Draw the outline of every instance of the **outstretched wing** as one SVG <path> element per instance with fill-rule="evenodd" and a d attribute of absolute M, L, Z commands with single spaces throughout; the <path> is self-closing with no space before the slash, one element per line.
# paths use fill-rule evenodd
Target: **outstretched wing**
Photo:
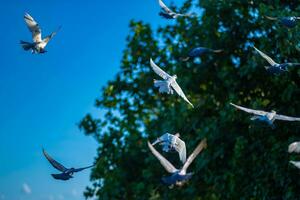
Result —
<path fill-rule="evenodd" d="M 51 33 L 50 35 L 43 39 L 43 41 L 47 44 L 57 33 L 61 28 L 61 25 L 57 30 L 57 31 Z"/>
<path fill-rule="evenodd" d="M 267 19 L 275 21 L 279 19 L 275 17 L 265 16 Z"/>
<path fill-rule="evenodd" d="M 170 9 L 166 6 L 162 0 L 159 0 L 159 4 L 160 6 L 166 13 L 171 14 L 177 14 L 175 13 Z"/>
<path fill-rule="evenodd" d="M 79 172 L 86 169 L 93 167 L 95 166 L 93 165 L 90 166 L 81 168 L 74 169 L 74 172 Z"/>
<path fill-rule="evenodd" d="M 32 37 L 34 42 L 40 42 L 42 41 L 41 34 L 41 30 L 37 22 L 27 13 L 25 13 L 24 17 L 25 23 L 26 21 L 27 26 L 31 32 L 32 33 Z"/>
<path fill-rule="evenodd" d="M 300 118 L 286 116 L 284 115 L 280 115 L 276 114 L 275 117 L 276 120 L 293 121 L 300 121 Z"/>
<path fill-rule="evenodd" d="M 207 142 L 206 138 L 202 140 L 198 145 L 193 152 L 188 158 L 181 170 L 182 171 L 180 172 L 185 174 L 187 169 L 189 166 L 197 156 L 203 149 L 207 147 Z"/>
<path fill-rule="evenodd" d="M 67 168 L 63 166 L 63 165 L 56 161 L 43 149 L 43 153 L 46 158 L 50 163 L 53 167 L 62 172 L 65 172 L 63 171 L 67 170 Z"/>
<path fill-rule="evenodd" d="M 170 173 L 174 173 L 179 170 L 177 169 L 165 158 L 148 142 L 148 146 L 151 151 L 154 155 L 160 162 L 161 164 L 166 170 L 167 171 Z"/>
<path fill-rule="evenodd" d="M 175 81 L 171 83 L 171 85 L 173 88 L 177 93 L 180 97 L 181 97 L 194 108 L 193 104 L 189 101 L 180 87 L 176 81 Z"/>
<path fill-rule="evenodd" d="M 180 159 L 182 163 L 185 163 L 186 161 L 186 146 L 184 141 L 177 137 L 176 138 L 175 144 L 175 148 L 174 146 L 175 149 L 179 154 Z"/>
<path fill-rule="evenodd" d="M 170 77 L 172 77 L 167 73 L 165 72 L 153 62 L 152 58 L 150 58 L 150 63 L 151 67 L 155 73 L 165 80 Z"/>
<path fill-rule="evenodd" d="M 277 63 L 269 57 L 269 56 L 262 52 L 254 46 L 253 47 L 263 58 L 267 60 L 268 63 L 272 66 L 277 65 L 275 64 L 279 64 Z"/>
<path fill-rule="evenodd" d="M 236 105 L 232 103 L 229 104 L 237 108 L 238 109 L 242 110 L 248 113 L 252 113 L 251 114 L 264 116 L 264 115 L 268 114 L 268 112 L 257 110 L 251 109 Z"/>

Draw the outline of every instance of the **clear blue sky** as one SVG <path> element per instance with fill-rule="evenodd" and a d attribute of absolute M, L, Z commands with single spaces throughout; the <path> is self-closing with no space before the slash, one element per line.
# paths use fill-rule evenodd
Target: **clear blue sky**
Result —
<path fill-rule="evenodd" d="M 159 8 L 156 0 L 76 1 L 65 1 L 61 0 L 43 1 L 28 0 L 24 1 L 11 0 L 1 2 L 0 10 L 2 21 L 0 35 L 1 40 L 0 57 L 0 137 L 0 199 L 17 200 L 37 200 L 84 199 L 82 193 L 89 182 L 90 170 L 76 174 L 74 179 L 64 183 L 53 179 L 49 174 L 57 172 L 44 158 L 41 151 L 42 145 L 54 157 L 68 167 L 74 166 L 79 167 L 89 165 L 94 162 L 97 145 L 93 138 L 84 136 L 78 129 L 76 125 L 86 113 L 90 112 L 101 116 L 101 111 L 93 108 L 95 98 L 100 95 L 100 88 L 118 72 L 122 51 L 125 47 L 125 38 L 129 32 L 128 25 L 130 19 L 143 20 L 150 23 L 155 27 L 160 24 L 171 23 L 161 19 L 158 15 Z M 31 41 L 31 35 L 24 23 L 23 16 L 25 12 L 30 13 L 39 23 L 45 36 L 62 24 L 62 29 L 52 40 L 47 47 L 48 52 L 43 55 L 33 55 L 22 50 L 19 44 L 19 40 Z M 175 3 L 182 4 L 183 0 L 179 0 Z M 172 1 L 166 0 L 166 4 Z M 29 194 L 25 194 L 24 188 Z"/>

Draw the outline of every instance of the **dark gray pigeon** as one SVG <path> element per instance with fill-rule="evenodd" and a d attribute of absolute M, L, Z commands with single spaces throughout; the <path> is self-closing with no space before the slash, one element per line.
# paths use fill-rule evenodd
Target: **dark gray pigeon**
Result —
<path fill-rule="evenodd" d="M 300 18 L 300 17 L 293 16 L 287 17 L 279 17 L 281 18 L 274 17 L 264 16 L 268 19 L 273 21 L 277 21 L 281 23 L 283 25 L 288 28 L 293 28 L 297 25 L 298 21 Z"/>
<path fill-rule="evenodd" d="M 183 61 L 187 61 L 192 58 L 199 57 L 204 54 L 209 53 L 220 53 L 224 51 L 220 49 L 218 49 L 216 50 L 204 47 L 197 47 L 193 49 L 189 52 L 187 57 L 182 59 Z"/>
<path fill-rule="evenodd" d="M 52 32 L 50 35 L 43 39 L 42 40 L 41 30 L 37 22 L 27 13 L 24 16 L 24 18 L 25 22 L 28 27 L 29 31 L 33 34 L 32 35 L 33 42 L 26 42 L 21 40 L 20 43 L 25 51 L 31 50 L 32 53 L 36 53 L 38 54 L 47 52 L 45 49 L 45 48 L 48 43 L 56 34 L 60 28 L 60 26 L 56 32 Z"/>
<path fill-rule="evenodd" d="M 165 133 L 160 137 L 156 139 L 157 140 L 152 143 L 152 145 L 158 144 L 157 143 L 163 146 L 163 151 L 168 152 L 177 151 L 179 155 L 179 157 L 182 163 L 185 163 L 186 161 L 186 146 L 184 141 L 179 138 L 181 134 L 177 133 L 174 135 L 169 133 Z"/>
<path fill-rule="evenodd" d="M 193 15 L 187 14 L 182 14 L 176 13 L 166 6 L 162 0 L 159 0 L 159 4 L 162 10 L 159 14 L 161 16 L 166 19 L 176 19 L 176 18 L 181 16 L 184 17 L 188 17 Z"/>
<path fill-rule="evenodd" d="M 207 147 L 206 139 L 203 139 L 198 145 L 193 152 L 188 158 L 181 169 L 177 169 L 152 146 L 150 142 L 148 142 L 148 146 L 151 151 L 156 158 L 160 161 L 161 165 L 165 168 L 167 172 L 171 173 L 173 175 L 166 177 L 164 177 L 161 179 L 164 184 L 170 187 L 173 187 L 174 185 L 181 186 L 185 184 L 192 177 L 193 173 L 188 173 L 186 172 L 188 167 L 202 150 Z"/>
<path fill-rule="evenodd" d="M 267 124 L 273 128 L 275 128 L 275 125 L 273 124 L 275 120 L 293 121 L 300 121 L 300 118 L 291 117 L 277 114 L 276 111 L 269 112 L 258 110 L 251 109 L 236 105 L 232 103 L 229 104 L 243 111 L 255 115 L 249 119 L 252 119 L 250 120 L 259 121 Z"/>
<path fill-rule="evenodd" d="M 274 61 L 268 56 L 264 53 L 262 52 L 254 46 L 252 47 L 271 65 L 269 66 L 265 66 L 265 68 L 269 73 L 273 74 L 278 75 L 284 72 L 288 72 L 290 67 L 296 66 L 300 66 L 300 63 L 280 63 L 282 64 L 277 63 Z"/>
<path fill-rule="evenodd" d="M 62 172 L 63 173 L 57 174 L 51 174 L 54 179 L 63 180 L 68 180 L 74 176 L 72 176 L 75 172 L 79 172 L 86 169 L 93 167 L 95 165 L 87 166 L 89 167 L 80 168 L 74 169 L 76 168 L 67 168 L 63 166 L 63 165 L 56 161 L 43 149 L 43 153 L 46 158 L 50 163 L 53 167 Z"/>

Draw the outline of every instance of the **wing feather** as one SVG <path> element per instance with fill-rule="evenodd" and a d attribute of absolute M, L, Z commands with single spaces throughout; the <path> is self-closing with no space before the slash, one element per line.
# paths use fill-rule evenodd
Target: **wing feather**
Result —
<path fill-rule="evenodd" d="M 174 12 L 166 6 L 162 0 L 159 0 L 159 4 L 160 6 L 166 13 L 171 14 L 175 14 L 175 12 Z"/>
<path fill-rule="evenodd" d="M 63 165 L 56 161 L 43 149 L 43 153 L 46 158 L 50 163 L 53 167 L 62 172 L 65 172 L 63 171 L 67 170 L 67 168 L 63 166 Z"/>
<path fill-rule="evenodd" d="M 41 42 L 42 40 L 41 34 L 41 30 L 37 22 L 27 13 L 24 16 L 25 23 L 26 23 L 29 30 L 31 31 L 33 40 L 35 42 Z"/>
<path fill-rule="evenodd" d="M 175 81 L 171 83 L 171 85 L 173 88 L 177 93 L 180 97 L 181 97 L 194 108 L 193 104 L 189 101 L 180 87 L 176 81 Z"/>
<path fill-rule="evenodd" d="M 293 121 L 300 121 L 300 118 L 293 117 L 282 115 L 280 115 L 276 114 L 275 117 L 276 120 Z"/>
<path fill-rule="evenodd" d="M 169 78 L 170 77 L 171 77 L 168 73 L 164 72 L 161 68 L 156 65 L 152 59 L 151 57 L 150 59 L 150 63 L 151 67 L 155 73 L 165 80 Z"/>
<path fill-rule="evenodd" d="M 236 105 L 232 103 L 229 104 L 237 108 L 238 109 L 245 111 L 245 112 L 257 115 L 259 115 L 263 116 L 268 114 L 270 112 L 266 112 L 264 111 L 251 109 Z"/>
<path fill-rule="evenodd" d="M 268 61 L 268 63 L 272 66 L 279 64 L 277 63 L 267 55 L 258 49 L 254 46 L 253 47 L 264 59 Z"/>

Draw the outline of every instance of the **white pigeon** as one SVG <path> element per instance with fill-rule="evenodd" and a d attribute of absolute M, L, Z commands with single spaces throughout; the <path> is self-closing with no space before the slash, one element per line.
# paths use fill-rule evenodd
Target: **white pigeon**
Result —
<path fill-rule="evenodd" d="M 29 31 L 33 34 L 32 35 L 33 42 L 26 42 L 21 40 L 20 42 L 24 50 L 31 50 L 32 53 L 43 53 L 47 52 L 45 49 L 46 46 L 51 39 L 55 36 L 57 32 L 60 28 L 55 32 L 53 32 L 48 36 L 43 39 L 42 40 L 41 30 L 37 22 L 27 13 L 25 13 L 24 18 L 25 22 L 28 27 Z"/>
<path fill-rule="evenodd" d="M 296 66 L 300 66 L 300 63 L 277 63 L 271 58 L 267 55 L 258 49 L 254 46 L 252 47 L 271 65 L 269 66 L 265 66 L 265 68 L 269 73 L 277 75 L 282 73 L 284 72 L 288 72 L 289 68 L 289 67 Z"/>
<path fill-rule="evenodd" d="M 181 169 L 177 169 L 152 146 L 150 142 L 148 142 L 148 146 L 151 151 L 154 155 L 160 162 L 163 167 L 164 167 L 166 171 L 172 174 L 171 176 L 165 177 L 162 178 L 162 182 L 166 185 L 171 187 L 174 185 L 181 186 L 188 181 L 192 177 L 193 173 L 188 173 L 186 172 L 188 168 L 193 161 L 202 150 L 207 147 L 206 139 L 203 139 L 188 158 Z"/>
<path fill-rule="evenodd" d="M 187 98 L 180 87 L 176 81 L 177 77 L 176 75 L 171 76 L 156 65 L 150 57 L 150 64 L 154 72 L 162 78 L 164 79 L 163 81 L 159 80 L 154 80 L 154 86 L 159 88 L 159 92 L 162 93 L 173 94 L 173 89 L 175 90 L 177 94 L 181 97 L 188 103 L 193 107 L 194 107 L 193 105 Z"/>
<path fill-rule="evenodd" d="M 300 153 L 300 142 L 294 142 L 290 144 L 288 148 L 288 152 L 291 153 L 295 152 L 296 153 Z"/>
<path fill-rule="evenodd" d="M 246 112 L 255 115 L 250 119 L 252 120 L 264 122 L 273 127 L 274 129 L 275 127 L 273 123 L 276 120 L 293 121 L 300 121 L 300 118 L 291 117 L 283 115 L 280 115 L 276 113 L 276 111 L 269 112 L 258 110 L 251 109 L 236 105 L 232 103 L 230 103 L 230 104 L 238 109 L 242 110 Z"/>
<path fill-rule="evenodd" d="M 176 19 L 176 18 L 181 16 L 184 17 L 188 17 L 192 15 L 188 14 L 182 14 L 176 13 L 166 6 L 162 0 L 158 0 L 159 2 L 159 4 L 162 10 L 159 14 L 161 16 L 167 19 Z"/>
<path fill-rule="evenodd" d="M 158 139 L 151 144 L 154 145 L 158 143 L 163 146 L 163 151 L 168 152 L 173 151 L 177 151 L 179 155 L 179 157 L 182 163 L 185 163 L 186 161 L 186 146 L 184 141 L 179 138 L 181 134 L 177 133 L 175 135 L 168 133 L 166 133 L 161 136 L 162 137 L 156 138 Z"/>

